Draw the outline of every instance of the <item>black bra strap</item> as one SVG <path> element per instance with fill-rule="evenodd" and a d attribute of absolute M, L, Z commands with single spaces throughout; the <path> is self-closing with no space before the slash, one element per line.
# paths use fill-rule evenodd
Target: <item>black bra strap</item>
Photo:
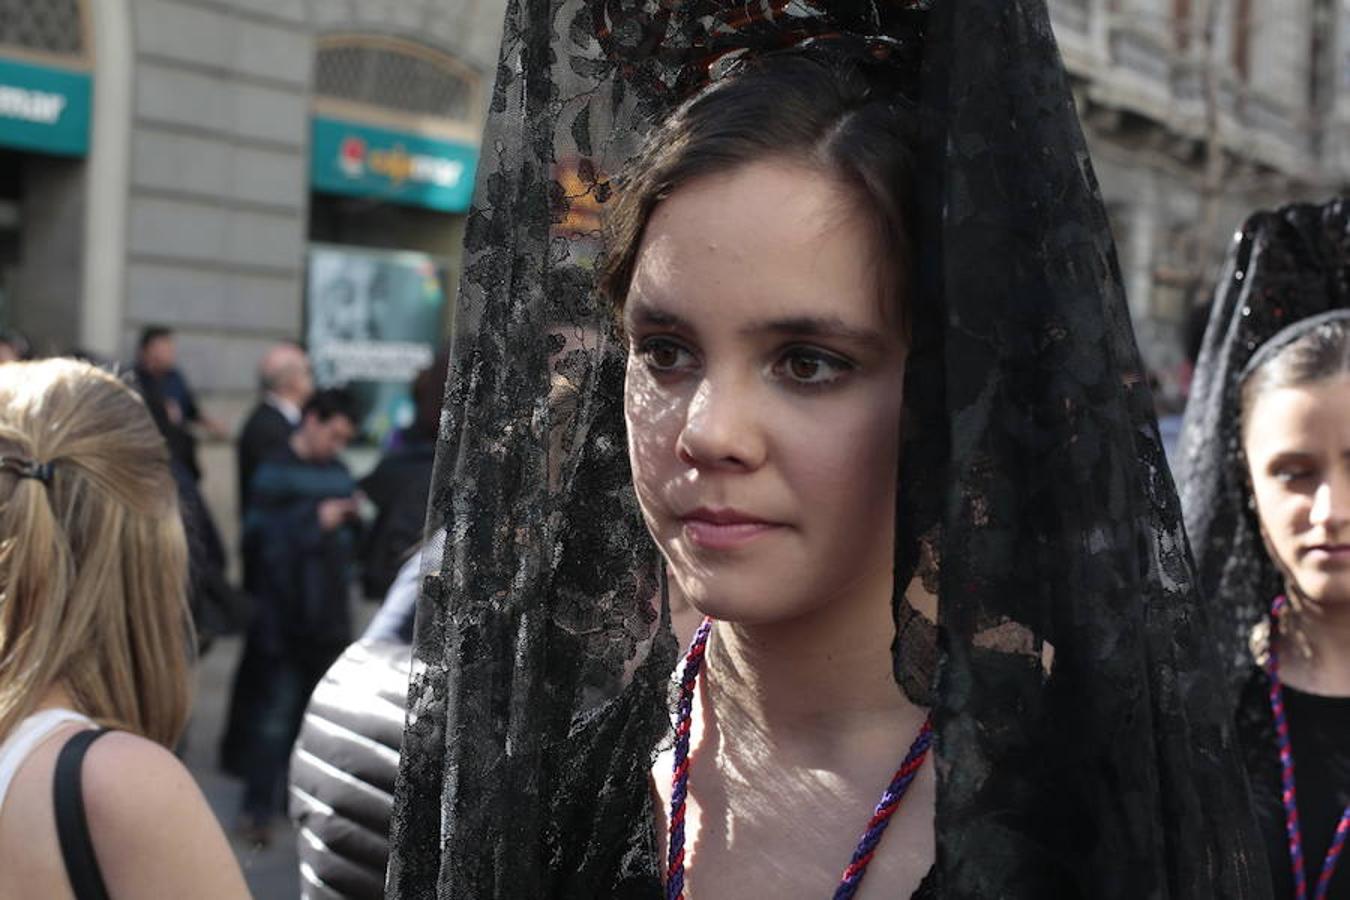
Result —
<path fill-rule="evenodd" d="M 88 827 L 82 792 L 82 763 L 89 746 L 102 735 L 108 733 L 106 729 L 81 731 L 69 739 L 61 750 L 57 760 L 54 779 L 54 805 L 59 842 L 66 870 L 77 900 L 109 900 L 97 861 Z"/>

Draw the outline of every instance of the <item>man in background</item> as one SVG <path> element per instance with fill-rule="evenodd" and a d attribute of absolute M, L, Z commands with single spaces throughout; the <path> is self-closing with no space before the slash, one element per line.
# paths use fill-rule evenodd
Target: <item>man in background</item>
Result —
<path fill-rule="evenodd" d="M 315 391 L 309 359 L 303 349 L 294 342 L 282 342 L 272 346 L 264 355 L 257 369 L 261 397 L 245 421 L 236 441 L 240 520 L 245 522 L 248 509 L 249 486 L 260 463 L 284 450 L 302 418 L 302 410 Z M 254 716 L 267 685 L 259 680 L 263 667 L 246 652 L 237 667 L 228 716 L 220 747 L 220 765 L 225 772 L 242 778 L 245 774 L 244 741 L 249 722 Z M 245 555 L 243 561 L 243 584 L 245 592 L 252 595 L 257 587 L 249 556 Z"/>
<path fill-rule="evenodd" d="M 258 375 L 261 397 L 248 416 L 237 438 L 238 479 L 241 517 L 246 509 L 248 488 L 258 464 L 284 446 L 300 422 L 302 409 L 315 390 L 310 363 L 304 350 L 293 342 L 282 342 L 271 347 L 259 362 Z"/>
<path fill-rule="evenodd" d="M 201 410 L 185 377 L 179 369 L 175 333 L 167 327 L 152 325 L 142 329 L 133 374 L 153 418 L 166 439 L 174 465 L 181 470 L 176 475 L 188 474 L 194 482 L 201 480 L 201 470 L 196 457 L 196 438 L 191 427 L 198 426 L 217 439 L 225 439 L 227 432 L 224 426 Z"/>
<path fill-rule="evenodd" d="M 178 488 L 181 514 L 188 541 L 189 557 L 189 600 L 197 628 L 199 651 L 204 652 L 216 635 L 233 631 L 238 625 L 239 597 L 227 580 L 225 548 L 216 525 L 199 487 L 202 472 L 197 457 L 197 439 L 192 428 L 198 427 L 217 438 L 225 438 L 226 428 L 201 410 L 184 374 L 179 370 L 175 332 L 164 326 L 151 325 L 142 330 L 133 371 L 134 383 L 169 448 L 171 472 Z"/>
<path fill-rule="evenodd" d="M 266 685 L 245 725 L 243 741 L 245 792 L 239 831 L 254 843 L 266 843 L 271 818 L 283 810 L 287 762 L 311 691 L 351 639 L 349 589 L 358 531 L 356 485 L 339 455 L 356 433 L 355 414 L 346 392 L 327 390 L 315 393 L 303 409 L 301 422 L 283 449 L 259 464 L 252 480 L 244 526 L 244 556 L 250 569 L 255 606 L 242 663 L 255 667 L 249 678 Z"/>

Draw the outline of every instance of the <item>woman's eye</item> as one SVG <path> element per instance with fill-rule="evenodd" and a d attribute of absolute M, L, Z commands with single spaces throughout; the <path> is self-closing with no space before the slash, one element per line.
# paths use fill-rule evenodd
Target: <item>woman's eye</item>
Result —
<path fill-rule="evenodd" d="M 681 345 L 668 339 L 653 338 L 642 342 L 639 346 L 639 355 L 649 368 L 658 372 L 669 372 L 689 368 L 693 361 L 693 354 Z"/>
<path fill-rule="evenodd" d="M 775 366 L 775 373 L 797 384 L 808 386 L 823 386 L 834 382 L 854 368 L 852 364 L 833 355 L 805 348 L 797 348 L 787 351 Z"/>
<path fill-rule="evenodd" d="M 1312 469 L 1302 468 L 1282 468 L 1274 472 L 1275 478 L 1282 483 L 1291 484 L 1300 482 L 1311 477 L 1315 474 Z"/>

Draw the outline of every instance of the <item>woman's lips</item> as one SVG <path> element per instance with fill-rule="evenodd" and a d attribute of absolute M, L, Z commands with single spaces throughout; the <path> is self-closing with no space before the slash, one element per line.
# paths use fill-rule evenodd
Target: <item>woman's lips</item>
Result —
<path fill-rule="evenodd" d="M 1350 563 L 1350 544 L 1326 544 L 1310 547 L 1305 554 L 1313 561 L 1319 561 L 1345 563 Z"/>
<path fill-rule="evenodd" d="M 746 546 L 757 539 L 782 527 L 778 524 L 757 519 L 751 515 L 731 510 L 705 510 L 701 509 L 680 517 L 684 535 L 693 545 L 710 550 L 732 550 Z"/>

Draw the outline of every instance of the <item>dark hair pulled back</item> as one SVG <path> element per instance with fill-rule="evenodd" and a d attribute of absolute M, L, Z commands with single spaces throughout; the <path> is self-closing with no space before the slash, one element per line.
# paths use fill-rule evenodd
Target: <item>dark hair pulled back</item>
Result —
<path fill-rule="evenodd" d="M 1259 362 L 1243 380 L 1241 388 L 1241 407 L 1245 434 L 1246 421 L 1258 398 L 1276 389 L 1305 386 L 1343 375 L 1350 375 L 1350 314 L 1343 313 L 1318 323 Z"/>
<path fill-rule="evenodd" d="M 645 230 L 655 208 L 681 186 L 704 176 L 729 172 L 756 161 L 779 160 L 800 164 L 835 179 L 850 191 L 873 226 L 875 256 L 883 301 L 897 305 L 902 333 L 909 334 L 909 311 L 902 301 L 915 256 L 908 224 L 913 221 L 915 116 L 906 99 L 874 81 L 858 64 L 834 57 L 820 59 L 800 53 L 781 53 L 739 64 L 731 74 L 717 80 L 679 107 L 646 141 L 641 152 L 629 166 L 607 221 L 607 251 L 598 282 L 602 295 L 620 312 L 625 303 Z"/>

